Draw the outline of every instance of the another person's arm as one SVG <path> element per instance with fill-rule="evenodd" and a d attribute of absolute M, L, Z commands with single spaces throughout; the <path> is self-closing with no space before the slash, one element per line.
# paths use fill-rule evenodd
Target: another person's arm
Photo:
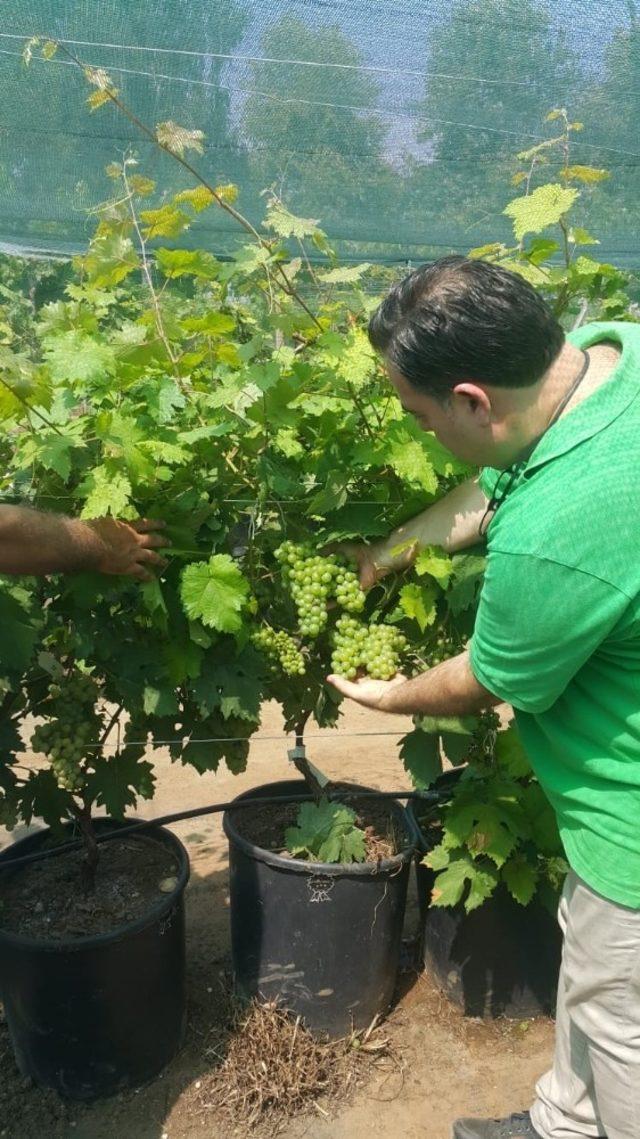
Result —
<path fill-rule="evenodd" d="M 110 517 L 86 521 L 42 512 L 21 506 L 1 505 L 0 510 L 0 573 L 35 575 L 61 572 L 66 573 L 93 571 L 107 574 L 132 576 L 141 580 L 151 580 L 153 568 L 161 568 L 166 564 L 155 549 L 170 544 L 159 535 L 163 524 L 144 519 L 131 522 L 120 521 Z"/>
<path fill-rule="evenodd" d="M 358 563 L 362 588 L 368 589 L 389 572 L 400 571 L 411 565 L 420 549 L 429 545 L 441 546 L 451 554 L 478 543 L 480 524 L 488 506 L 488 501 L 475 478 L 461 484 L 440 500 L 420 514 L 400 526 L 386 538 L 370 544 L 351 544 L 344 547 Z M 395 554 L 391 552 L 398 547 L 404 547 L 402 552 Z"/>

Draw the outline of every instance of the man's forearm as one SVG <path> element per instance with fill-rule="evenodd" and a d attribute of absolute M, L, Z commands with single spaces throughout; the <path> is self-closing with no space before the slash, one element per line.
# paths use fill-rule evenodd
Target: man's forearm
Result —
<path fill-rule="evenodd" d="M 55 514 L 49 514 L 23 507 L 2 505 L 0 509 L 0 573 L 33 575 L 60 572 L 78 572 L 95 569 L 104 553 L 104 546 L 99 537 L 86 522 Z"/>
<path fill-rule="evenodd" d="M 489 503 L 475 478 L 461 484 L 419 515 L 398 527 L 386 540 L 385 544 L 389 549 L 408 541 L 416 543 L 418 547 L 433 545 L 443 547 L 448 553 L 454 553 L 480 541 L 480 524 Z"/>
<path fill-rule="evenodd" d="M 500 698 L 494 696 L 475 679 L 470 667 L 469 654 L 465 651 L 457 656 L 414 678 L 400 684 L 388 686 L 378 705 L 380 710 L 400 714 L 420 714 L 432 716 L 457 716 L 474 714 L 484 709 L 501 703 Z"/>

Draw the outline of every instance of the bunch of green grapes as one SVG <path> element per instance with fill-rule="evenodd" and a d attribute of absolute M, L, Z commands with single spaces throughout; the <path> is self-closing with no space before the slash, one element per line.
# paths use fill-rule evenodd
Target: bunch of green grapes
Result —
<path fill-rule="evenodd" d="M 278 666 L 287 676 L 304 675 L 306 670 L 304 658 L 292 637 L 284 631 L 277 631 L 269 625 L 265 625 L 255 632 L 252 637 L 253 644 L 265 654 L 277 672 Z"/>
<path fill-rule="evenodd" d="M 48 720 L 36 728 L 31 738 L 31 747 L 36 751 L 45 753 L 49 757 L 52 770 L 60 787 L 71 792 L 77 792 L 82 786 L 81 762 L 86 756 L 88 744 L 96 742 L 103 720 L 95 711 L 95 702 L 98 694 L 95 682 L 88 676 L 77 671 L 58 682 L 52 682 L 49 687 L 45 707 Z"/>
<path fill-rule="evenodd" d="M 427 648 L 425 654 L 425 662 L 430 668 L 447 660 L 463 651 L 464 645 L 464 638 L 454 629 L 441 627 L 437 632 L 434 638 Z"/>
<path fill-rule="evenodd" d="M 500 716 L 492 709 L 488 709 L 481 712 L 477 718 L 477 724 L 472 734 L 472 738 L 469 748 L 468 757 L 473 763 L 493 762 L 496 735 L 500 727 Z"/>
<path fill-rule="evenodd" d="M 371 678 L 386 680 L 391 679 L 398 671 L 400 657 L 407 647 L 407 640 L 401 632 L 392 626 L 373 623 L 366 625 L 354 618 L 344 615 L 337 620 L 333 639 L 334 647 L 331 664 L 333 672 L 348 679 L 354 679 L 359 669 L 363 667 Z"/>
<path fill-rule="evenodd" d="M 363 656 L 363 662 L 370 677 L 385 680 L 391 679 L 398 671 L 400 655 L 407 649 L 407 639 L 399 630 L 389 625 L 378 625 L 374 623 L 369 625 L 367 639 Z"/>
<path fill-rule="evenodd" d="M 320 556 L 307 544 L 296 544 L 286 540 L 275 552 L 276 559 L 281 563 L 284 581 L 289 587 L 298 612 L 300 633 L 304 636 L 316 637 L 326 628 L 328 619 L 327 602 L 334 596 L 340 607 L 348 612 L 359 612 L 364 608 L 365 596 L 359 585 L 357 574 L 341 565 L 337 555 Z"/>

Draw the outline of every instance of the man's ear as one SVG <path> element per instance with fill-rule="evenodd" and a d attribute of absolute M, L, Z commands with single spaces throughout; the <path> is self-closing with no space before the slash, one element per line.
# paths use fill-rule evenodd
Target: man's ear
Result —
<path fill-rule="evenodd" d="M 482 387 L 471 381 L 459 382 L 452 390 L 451 396 L 457 403 L 459 411 L 472 417 L 478 426 L 485 427 L 489 426 L 492 416 L 492 408 L 491 401 L 487 393 Z"/>

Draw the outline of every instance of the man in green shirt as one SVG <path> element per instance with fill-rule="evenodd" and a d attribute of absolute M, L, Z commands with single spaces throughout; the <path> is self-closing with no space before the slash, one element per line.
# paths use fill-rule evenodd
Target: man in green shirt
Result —
<path fill-rule="evenodd" d="M 570 868 L 558 915 L 565 937 L 559 990 L 554 1068 L 540 1080 L 532 1110 L 503 1120 L 458 1120 L 454 1139 L 640 1139 L 640 516 L 636 502 L 640 471 L 640 326 L 629 323 L 592 323 L 566 336 L 539 296 L 522 278 L 487 263 L 451 257 L 421 268 L 394 287 L 372 318 L 369 332 L 405 409 L 461 458 L 484 469 L 480 479 L 464 485 L 382 542 L 356 549 L 365 588 L 387 572 L 406 567 L 422 544 L 439 544 L 455 552 L 487 535 L 488 563 L 472 642 L 466 652 L 411 680 L 349 682 L 332 676 L 338 690 L 366 706 L 395 713 L 464 714 L 505 701 L 513 705 L 523 742 L 541 784 L 555 809 Z M 395 557 L 392 550 L 409 542 L 409 552 Z"/>

